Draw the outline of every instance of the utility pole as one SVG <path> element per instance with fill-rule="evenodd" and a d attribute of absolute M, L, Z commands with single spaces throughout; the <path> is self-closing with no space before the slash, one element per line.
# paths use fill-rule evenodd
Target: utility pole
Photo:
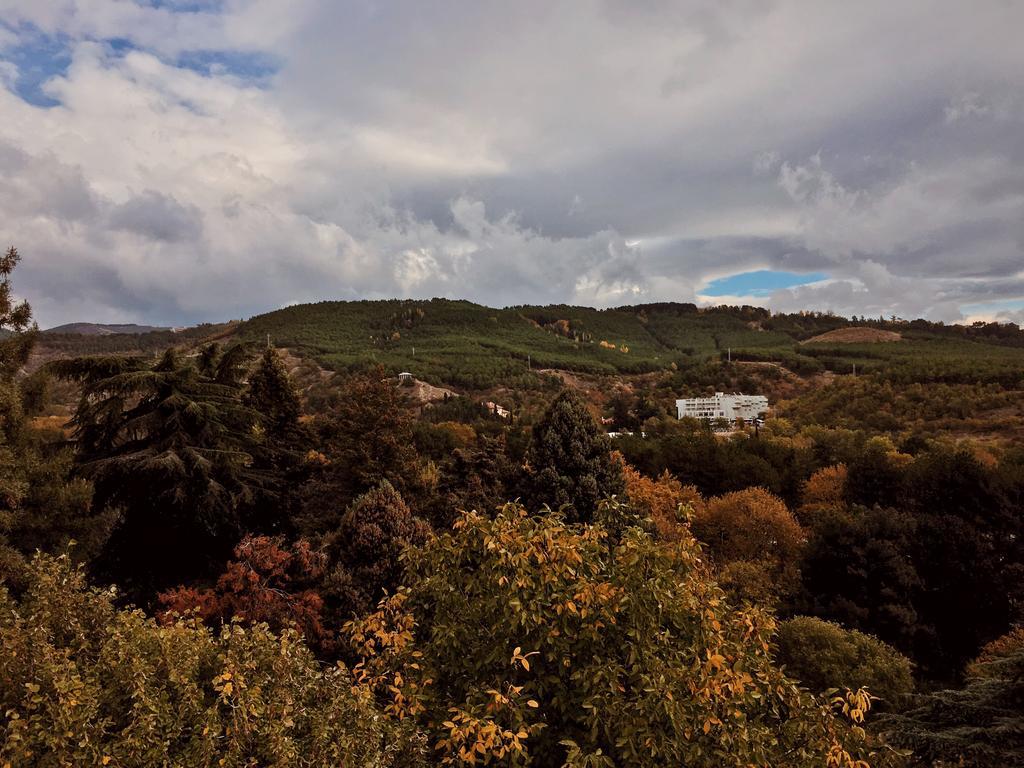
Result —
<path fill-rule="evenodd" d="M 856 376 L 856 365 L 855 361 L 852 365 L 852 374 L 855 378 Z"/>
<path fill-rule="evenodd" d="M 532 369 L 532 363 L 531 356 L 532 355 L 528 354 L 528 369 Z"/>
<path fill-rule="evenodd" d="M 727 347 L 727 360 L 731 365 L 731 347 Z"/>
<path fill-rule="evenodd" d="M 270 349 L 271 347 L 271 340 L 270 335 L 271 334 L 267 333 L 267 348 Z"/>

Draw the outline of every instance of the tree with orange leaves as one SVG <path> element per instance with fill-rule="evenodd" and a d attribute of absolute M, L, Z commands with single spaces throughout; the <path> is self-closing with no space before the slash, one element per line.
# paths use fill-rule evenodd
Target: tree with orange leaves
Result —
<path fill-rule="evenodd" d="M 799 578 L 798 562 L 806 539 L 805 532 L 781 499 L 762 488 L 749 488 L 710 499 L 703 510 L 694 515 L 691 526 L 696 537 L 706 544 L 724 587 L 741 599 L 768 601 L 788 594 L 797 586 Z"/>
<path fill-rule="evenodd" d="M 640 515 L 651 519 L 660 539 L 673 542 L 690 535 L 686 529 L 686 517 L 688 513 L 695 513 L 703 510 L 705 502 L 695 486 L 685 486 L 666 470 L 655 479 L 646 476 L 624 463 L 624 477 L 626 485 L 626 492 L 631 505 Z"/>
<path fill-rule="evenodd" d="M 847 477 L 847 469 L 845 464 L 839 464 L 825 467 L 813 473 L 803 485 L 802 489 L 801 504 L 797 512 L 801 520 L 805 522 L 817 511 L 830 510 L 840 510 L 846 507 L 845 496 Z"/>
<path fill-rule="evenodd" d="M 289 547 L 280 537 L 247 536 L 234 548 L 234 557 L 218 580 L 214 589 L 181 586 L 160 594 L 159 601 L 164 607 L 163 618 L 172 622 L 175 615 L 195 613 L 205 621 L 227 621 L 234 617 L 253 623 L 266 622 L 274 631 L 293 625 L 304 634 L 309 645 L 322 650 L 331 647 L 332 632 L 322 622 L 323 599 L 311 586 L 324 574 L 325 557 L 302 539 Z"/>

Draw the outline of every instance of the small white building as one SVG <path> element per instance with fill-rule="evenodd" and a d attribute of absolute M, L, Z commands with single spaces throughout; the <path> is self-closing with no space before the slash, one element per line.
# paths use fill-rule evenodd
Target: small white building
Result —
<path fill-rule="evenodd" d="M 485 405 L 491 413 L 501 418 L 507 419 L 511 415 L 509 410 L 501 405 L 491 401 L 487 401 Z"/>
<path fill-rule="evenodd" d="M 686 417 L 709 421 L 722 418 L 731 422 L 740 419 L 751 422 L 768 411 L 768 400 L 766 396 L 716 393 L 712 397 L 680 399 L 676 401 L 678 419 Z"/>

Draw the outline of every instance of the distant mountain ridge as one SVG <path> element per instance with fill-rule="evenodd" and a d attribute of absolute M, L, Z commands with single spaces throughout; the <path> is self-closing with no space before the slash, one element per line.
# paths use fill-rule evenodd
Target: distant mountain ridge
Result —
<path fill-rule="evenodd" d="M 175 330 L 169 327 L 142 325 L 132 323 L 126 324 L 102 324 L 86 322 L 65 324 L 44 330 L 43 333 L 54 333 L 88 335 L 139 334 L 161 331 Z"/>

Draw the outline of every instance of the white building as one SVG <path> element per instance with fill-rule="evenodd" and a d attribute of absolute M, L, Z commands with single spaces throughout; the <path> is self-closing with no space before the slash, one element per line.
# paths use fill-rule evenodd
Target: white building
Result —
<path fill-rule="evenodd" d="M 507 419 L 510 415 L 510 411 L 501 405 L 491 401 L 487 401 L 485 405 L 491 413 L 501 418 Z"/>
<path fill-rule="evenodd" d="M 678 419 L 687 417 L 705 420 L 725 419 L 731 422 L 740 419 L 750 422 L 768 411 L 768 400 L 766 396 L 716 393 L 712 397 L 680 399 L 676 401 Z"/>

